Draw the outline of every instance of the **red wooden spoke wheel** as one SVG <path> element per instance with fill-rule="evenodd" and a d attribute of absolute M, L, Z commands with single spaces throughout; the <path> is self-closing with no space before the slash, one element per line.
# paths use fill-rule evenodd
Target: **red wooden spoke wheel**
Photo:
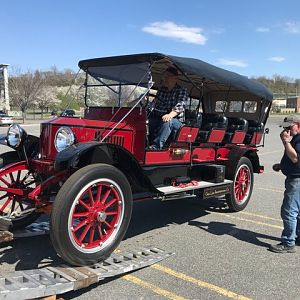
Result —
<path fill-rule="evenodd" d="M 244 201 L 246 201 L 248 196 L 251 184 L 251 173 L 248 165 L 245 164 L 240 166 L 236 174 L 236 177 L 234 183 L 234 191 L 236 200 L 239 204 L 243 204 Z"/>
<path fill-rule="evenodd" d="M 80 250 L 94 252 L 98 251 L 105 246 L 109 239 L 113 239 L 115 235 L 118 231 L 124 214 L 124 206 L 122 203 L 124 197 L 119 186 L 114 181 L 107 179 L 101 179 L 89 183 L 82 191 L 75 200 L 71 209 L 72 213 L 69 216 L 69 232 L 70 238 L 76 248 Z"/>
<path fill-rule="evenodd" d="M 25 227 L 33 222 L 38 218 L 40 214 L 31 209 L 35 207 L 35 203 L 30 199 L 28 199 L 28 193 L 32 191 L 37 185 L 37 180 L 33 177 L 32 173 L 28 170 L 25 162 L 22 162 L 11 165 L 11 167 L 5 168 L 0 172 L 0 215 L 4 216 L 11 217 L 13 226 L 14 229 L 19 228 Z"/>
<path fill-rule="evenodd" d="M 250 160 L 246 157 L 242 157 L 239 161 L 235 170 L 235 172 L 232 177 L 233 183 L 231 193 L 226 196 L 227 203 L 230 209 L 234 211 L 240 211 L 244 209 L 247 205 L 250 199 L 252 193 L 253 185 L 253 168 Z"/>
<path fill-rule="evenodd" d="M 57 195 L 53 207 L 51 218 L 51 226 L 50 235 L 54 246 L 59 255 L 68 262 L 75 265 L 87 265 L 96 263 L 107 258 L 120 243 L 126 232 L 130 221 L 132 208 L 132 198 L 131 189 L 127 179 L 121 171 L 111 165 L 101 164 L 94 164 L 82 168 L 75 172 L 64 184 Z"/>

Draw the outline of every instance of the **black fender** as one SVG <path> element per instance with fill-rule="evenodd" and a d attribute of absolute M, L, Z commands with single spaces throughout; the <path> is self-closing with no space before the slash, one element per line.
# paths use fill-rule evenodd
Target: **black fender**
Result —
<path fill-rule="evenodd" d="M 86 143 L 80 143 L 73 145 L 58 153 L 56 157 L 54 168 L 59 171 L 71 168 L 81 168 L 89 164 L 102 163 L 113 165 L 123 172 L 131 185 L 132 191 L 134 193 L 139 193 L 152 192 L 156 194 L 158 193 L 157 189 L 152 184 L 135 158 L 128 150 L 116 144 L 93 142 Z"/>
<path fill-rule="evenodd" d="M 10 151 L 6 152 L 5 152 L 1 154 L 0 155 L 0 168 L 2 168 L 9 164 L 15 163 L 22 160 L 18 154 L 18 152 L 16 151 Z"/>
<path fill-rule="evenodd" d="M 39 150 L 39 140 L 41 140 L 37 137 L 32 135 L 28 135 L 24 143 L 24 148 L 26 153 L 25 157 L 23 147 L 17 150 L 11 147 L 7 144 L 6 134 L 1 134 L 0 137 L 0 144 L 4 145 L 8 147 L 14 151 L 8 151 L 1 154 L 0 161 L 0 167 L 4 167 L 5 165 L 23 160 L 26 160 L 26 158 L 33 158 L 38 154 Z"/>
<path fill-rule="evenodd" d="M 33 135 L 28 135 L 26 141 L 25 139 L 24 145 L 25 151 L 28 158 L 34 158 L 39 153 L 40 145 L 40 138 Z M 23 153 L 20 155 L 24 155 Z"/>
<path fill-rule="evenodd" d="M 226 170 L 225 177 L 228 179 L 232 179 L 234 175 L 237 165 L 241 157 L 246 157 L 251 161 L 253 168 L 253 172 L 256 173 L 260 173 L 260 167 L 259 158 L 257 154 L 257 150 L 253 149 L 236 147 L 232 147 L 228 156 L 228 161 L 225 161 L 221 163 L 226 166 Z"/>

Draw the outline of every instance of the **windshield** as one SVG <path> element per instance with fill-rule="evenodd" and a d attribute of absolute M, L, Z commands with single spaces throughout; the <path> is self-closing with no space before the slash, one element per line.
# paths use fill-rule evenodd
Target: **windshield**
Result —
<path fill-rule="evenodd" d="M 115 66 L 93 67 L 89 67 L 86 74 L 86 81 L 85 88 L 86 86 L 85 102 L 88 107 L 119 107 L 121 106 L 130 107 L 134 106 L 145 93 L 151 81 L 151 76 L 148 63 L 139 63 L 141 64 L 119 65 Z"/>

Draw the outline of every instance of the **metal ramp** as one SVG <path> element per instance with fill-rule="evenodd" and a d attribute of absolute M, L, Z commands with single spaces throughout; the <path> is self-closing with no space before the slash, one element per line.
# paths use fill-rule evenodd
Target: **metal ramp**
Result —
<path fill-rule="evenodd" d="M 114 253 L 106 260 L 101 263 L 88 267 L 71 267 L 66 265 L 62 265 L 57 267 L 46 267 L 41 269 L 37 269 L 13 272 L 0 279 L 0 299 L 12 300 L 31 299 L 57 295 L 87 287 L 102 280 L 116 276 L 142 268 L 149 266 L 169 257 L 174 254 L 155 247 L 149 248 L 142 248 L 136 251 L 128 252 Z"/>
<path fill-rule="evenodd" d="M 175 254 L 155 247 L 141 248 L 137 250 L 128 252 L 123 251 L 119 253 L 114 253 L 106 260 L 93 266 L 73 267 L 66 265 L 61 265 L 56 267 L 50 266 L 44 268 L 38 269 L 19 271 L 9 273 L 4 277 L 0 277 L 0 300 L 5 299 L 19 300 L 26 299 L 31 299 L 57 295 L 87 287 L 102 280 L 123 274 L 149 266 L 167 258 Z M 0 242 L 7 242 L 14 239 L 47 234 L 49 233 L 49 222 L 34 223 L 24 229 L 13 232 L 4 230 L 0 230 Z"/>

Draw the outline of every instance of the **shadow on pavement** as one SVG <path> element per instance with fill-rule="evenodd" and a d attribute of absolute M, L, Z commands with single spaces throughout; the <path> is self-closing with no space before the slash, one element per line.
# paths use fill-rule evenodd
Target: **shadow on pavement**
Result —
<path fill-rule="evenodd" d="M 21 238 L 15 240 L 11 242 L 0 244 L 0 266 L 4 263 L 6 264 L 15 265 L 15 270 L 21 270 L 34 269 L 50 265 L 53 266 L 63 263 L 63 262 L 57 254 L 52 246 L 49 236 L 41 236 Z"/>
<path fill-rule="evenodd" d="M 269 247 L 270 244 L 259 240 L 259 238 L 263 239 L 267 239 L 280 242 L 280 238 L 275 237 L 248 230 L 237 228 L 235 224 L 219 222 L 211 221 L 213 222 L 205 223 L 197 221 L 190 221 L 188 224 L 192 226 L 195 226 L 205 231 L 218 236 L 224 235 L 228 235 L 233 237 L 244 242 L 250 243 L 259 246 L 265 247 Z"/>
<path fill-rule="evenodd" d="M 167 201 L 163 202 L 156 200 L 152 200 L 135 203 L 133 209 L 132 218 L 125 238 L 129 238 L 145 232 L 164 227 L 173 224 L 182 224 L 194 219 L 205 216 L 210 213 L 207 210 L 208 207 L 220 207 L 221 203 L 219 201 L 215 202 L 206 200 L 207 201 L 202 201 L 194 199 L 187 199 Z"/>

